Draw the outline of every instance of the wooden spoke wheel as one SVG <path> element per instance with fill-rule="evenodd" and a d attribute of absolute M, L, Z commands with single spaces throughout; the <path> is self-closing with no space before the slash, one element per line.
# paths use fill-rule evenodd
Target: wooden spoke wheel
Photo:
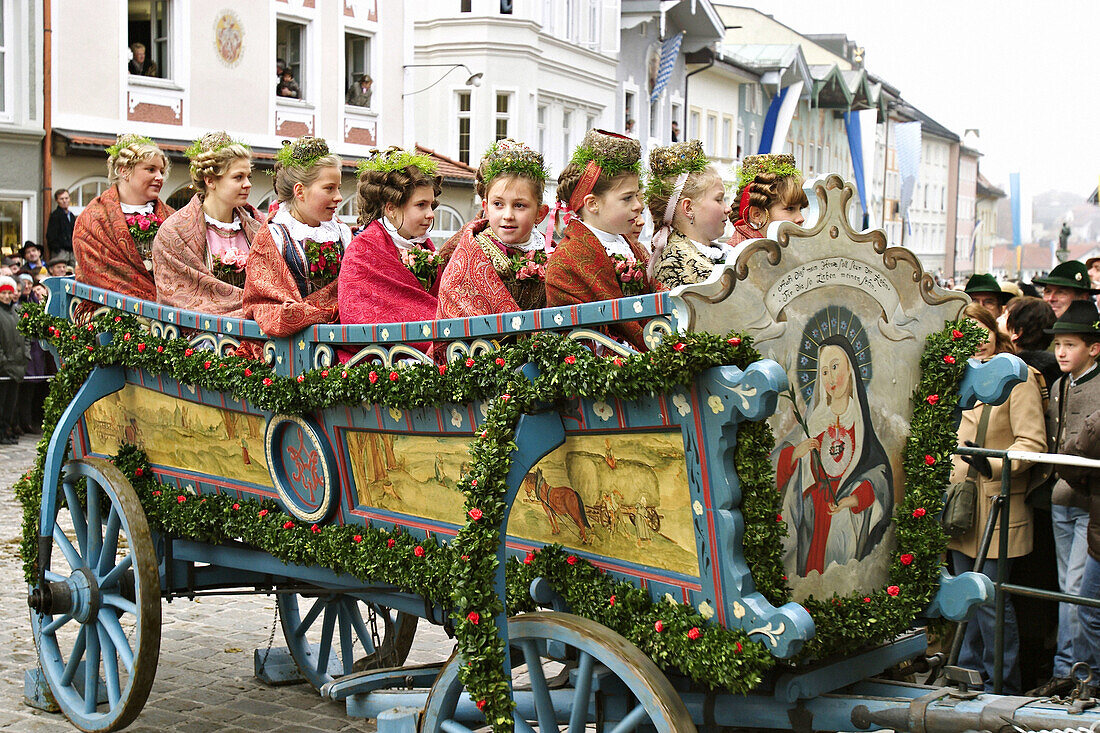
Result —
<path fill-rule="evenodd" d="M 517 704 L 514 721 L 516 733 L 580 733 L 592 729 L 614 733 L 654 729 L 662 733 L 694 733 L 695 727 L 684 704 L 662 671 L 631 642 L 599 623 L 573 615 L 554 612 L 539 612 L 512 617 L 507 623 L 511 656 L 513 696 Z M 470 733 L 488 729 L 486 721 L 465 692 L 458 675 L 464 660 L 456 654 L 444 666 L 431 690 L 421 720 L 421 733 Z"/>
<path fill-rule="evenodd" d="M 301 673 L 312 686 L 317 689 L 339 677 L 363 670 L 402 665 L 407 657 L 413 641 L 418 618 L 371 602 L 365 597 L 350 593 L 319 590 L 315 593 L 279 593 L 277 599 L 282 628 L 289 651 Z"/>
<path fill-rule="evenodd" d="M 63 479 L 64 502 L 51 520 L 53 550 L 45 571 L 46 587 L 30 589 L 31 622 L 42 672 L 64 715 L 82 731 L 114 731 L 129 725 L 142 709 L 154 680 L 159 654 L 161 623 L 161 600 L 157 558 L 144 511 L 136 494 L 126 477 L 106 460 L 90 458 L 67 463 Z M 80 497 L 79 484 L 83 478 L 87 497 Z"/>

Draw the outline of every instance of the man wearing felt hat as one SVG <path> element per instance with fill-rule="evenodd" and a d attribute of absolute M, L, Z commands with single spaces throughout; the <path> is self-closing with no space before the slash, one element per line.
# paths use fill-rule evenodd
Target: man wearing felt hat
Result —
<path fill-rule="evenodd" d="M 1078 300 L 1091 301 L 1094 294 L 1100 293 L 1099 289 L 1094 289 L 1086 265 L 1076 260 L 1069 260 L 1058 265 L 1046 276 L 1033 279 L 1033 283 L 1043 288 L 1043 299 L 1050 304 L 1056 316 L 1061 317 L 1072 302 Z"/>
<path fill-rule="evenodd" d="M 36 243 L 32 241 L 26 241 L 20 250 L 19 255 L 24 261 L 23 268 L 33 275 L 44 266 L 41 258 L 42 254 L 41 247 Z"/>
<path fill-rule="evenodd" d="M 972 301 L 982 306 L 993 315 L 994 319 L 1000 317 L 1005 303 L 1012 297 L 1012 293 L 1004 291 L 994 276 L 986 273 L 976 273 L 969 278 L 964 290 L 971 297 Z"/>

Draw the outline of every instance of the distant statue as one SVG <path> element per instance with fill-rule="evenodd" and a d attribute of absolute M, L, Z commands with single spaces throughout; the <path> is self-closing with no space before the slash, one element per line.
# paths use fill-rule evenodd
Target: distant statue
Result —
<path fill-rule="evenodd" d="M 1068 240 L 1071 234 L 1071 230 L 1067 222 L 1063 222 L 1063 224 L 1059 234 L 1059 249 L 1065 252 L 1068 248 Z"/>

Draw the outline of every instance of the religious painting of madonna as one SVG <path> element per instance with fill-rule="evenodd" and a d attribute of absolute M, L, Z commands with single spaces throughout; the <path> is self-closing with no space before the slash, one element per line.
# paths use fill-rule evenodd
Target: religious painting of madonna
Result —
<path fill-rule="evenodd" d="M 773 459 L 778 487 L 783 496 L 783 515 L 789 525 L 784 565 L 791 579 L 825 574 L 833 565 L 838 567 L 830 575 L 860 568 L 860 572 L 844 575 L 857 576 L 863 572 L 862 563 L 882 544 L 889 528 L 894 506 L 893 470 L 873 423 L 867 389 L 874 372 L 872 346 L 859 318 L 842 306 L 831 306 L 814 313 L 802 330 L 794 373 L 790 375 L 792 385 L 780 409 L 788 410 L 795 424 L 784 434 L 778 433 Z"/>
<path fill-rule="evenodd" d="M 759 353 L 783 366 L 791 386 L 768 421 L 777 442 L 771 457 L 788 532 L 783 546 L 785 567 L 794 600 L 871 592 L 885 587 L 896 549 L 893 515 L 906 493 L 902 460 L 926 338 L 957 317 L 967 301 L 965 294 L 941 290 L 913 252 L 889 245 L 883 230 L 854 231 L 850 211 L 856 188 L 833 174 L 813 185 L 818 207 L 817 221 L 802 228 L 787 222 L 772 224 L 767 239 L 746 240 L 733 263 L 717 269 L 709 280 L 672 291 L 673 305 L 685 328 L 721 333 L 735 327 L 752 336 Z"/>

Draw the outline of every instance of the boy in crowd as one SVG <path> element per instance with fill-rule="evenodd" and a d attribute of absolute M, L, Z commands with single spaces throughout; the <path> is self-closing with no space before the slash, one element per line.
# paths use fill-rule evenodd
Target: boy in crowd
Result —
<path fill-rule="evenodd" d="M 1066 453 L 1082 447 L 1077 444 L 1085 428 L 1086 419 L 1100 407 L 1100 370 L 1096 362 L 1100 353 L 1100 313 L 1090 300 L 1073 300 L 1047 333 L 1052 334 L 1054 351 L 1062 375 L 1053 386 L 1047 414 L 1048 432 L 1051 453 Z M 1100 537 L 1100 494 L 1091 501 L 1087 493 L 1074 489 L 1067 479 L 1079 479 L 1071 467 L 1057 466 L 1058 480 L 1052 492 L 1052 514 L 1059 582 L 1062 592 L 1081 596 L 1086 590 L 1083 579 L 1089 561 L 1094 565 L 1092 594 L 1100 590 Z M 1077 661 L 1090 661 L 1096 671 L 1088 634 L 1084 628 L 1087 607 L 1064 603 L 1059 608 L 1058 640 L 1051 680 L 1029 693 L 1044 696 L 1064 694 L 1072 688 L 1071 667 Z M 1100 650 L 1100 617 L 1095 621 L 1095 648 Z M 1100 443 L 1088 446 L 1100 456 Z M 1090 513 L 1096 516 L 1090 522 Z"/>

